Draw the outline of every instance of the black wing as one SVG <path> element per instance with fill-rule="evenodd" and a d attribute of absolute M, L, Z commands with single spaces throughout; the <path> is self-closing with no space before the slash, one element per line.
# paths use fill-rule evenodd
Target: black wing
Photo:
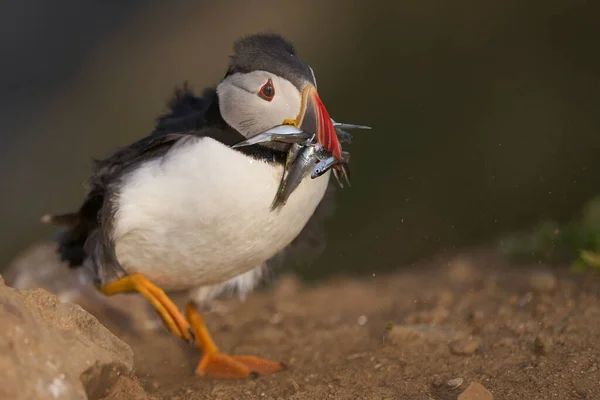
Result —
<path fill-rule="evenodd" d="M 132 144 L 119 149 L 106 159 L 94 161 L 93 171 L 89 183 L 89 190 L 80 209 L 76 212 L 44 216 L 41 221 L 64 226 L 58 234 L 59 252 L 62 260 L 68 262 L 71 267 L 81 266 L 86 257 L 84 246 L 89 236 L 98 228 L 100 212 L 105 202 L 109 185 L 129 168 L 143 161 L 164 155 L 177 141 L 188 136 L 202 136 L 208 125 L 217 125 L 221 123 L 216 102 L 216 90 L 206 89 L 203 97 L 195 96 L 185 83 L 182 88 L 176 89 L 173 97 L 168 104 L 169 111 L 158 118 L 154 130 L 147 136 Z M 234 142 L 240 138 L 228 132 L 222 141 Z M 211 137 L 219 130 L 210 129 Z"/>
<path fill-rule="evenodd" d="M 166 153 L 171 146 L 181 139 L 188 136 L 207 136 L 210 130 L 204 129 L 209 125 L 213 127 L 222 120 L 217 109 L 215 89 L 205 89 L 203 97 L 196 97 L 186 83 L 182 88 L 177 88 L 172 98 L 168 104 L 169 112 L 157 118 L 157 122 L 153 131 L 147 136 L 114 152 L 110 157 L 102 160 L 95 160 L 91 181 L 92 188 L 99 186 L 105 186 L 129 167 L 145 160 L 151 159 Z M 220 130 L 211 129 L 212 136 Z M 221 130 L 222 133 L 228 130 Z M 226 136 L 225 141 L 229 141 Z"/>

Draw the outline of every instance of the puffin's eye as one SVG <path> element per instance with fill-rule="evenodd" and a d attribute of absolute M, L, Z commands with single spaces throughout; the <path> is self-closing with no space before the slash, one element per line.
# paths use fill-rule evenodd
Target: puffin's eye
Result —
<path fill-rule="evenodd" d="M 271 79 L 269 79 L 261 88 L 258 94 L 259 96 L 260 97 L 267 101 L 271 101 L 274 98 L 275 94 L 275 89 L 274 87 Z"/>

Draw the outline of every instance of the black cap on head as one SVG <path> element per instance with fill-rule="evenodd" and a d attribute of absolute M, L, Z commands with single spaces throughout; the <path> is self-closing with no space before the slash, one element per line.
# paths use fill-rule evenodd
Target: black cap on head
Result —
<path fill-rule="evenodd" d="M 259 34 L 250 35 L 238 40 L 234 45 L 234 54 L 230 59 L 230 65 L 226 76 L 235 73 L 246 73 L 259 70 L 267 71 L 284 78 L 290 81 L 301 91 L 306 81 L 316 85 L 312 71 L 308 64 L 301 59 L 297 57 L 293 45 L 278 34 L 263 33 Z"/>

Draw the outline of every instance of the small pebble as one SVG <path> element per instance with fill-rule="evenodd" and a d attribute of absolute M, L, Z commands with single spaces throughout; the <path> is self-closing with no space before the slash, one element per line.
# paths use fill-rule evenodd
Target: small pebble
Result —
<path fill-rule="evenodd" d="M 515 339 L 514 338 L 506 337 L 499 340 L 493 344 L 493 347 L 499 347 L 510 346 L 514 345 L 515 341 Z"/>
<path fill-rule="evenodd" d="M 359 358 L 362 358 L 368 355 L 368 353 L 364 352 L 362 353 L 354 353 L 346 357 L 347 360 L 351 360 Z"/>
<path fill-rule="evenodd" d="M 490 392 L 484 387 L 480 384 L 476 382 L 472 382 L 458 397 L 458 400 L 493 400 L 494 398 L 491 392 Z"/>
<path fill-rule="evenodd" d="M 283 320 L 283 315 L 280 313 L 276 313 L 271 316 L 270 321 L 271 324 L 276 325 L 280 324 Z"/>
<path fill-rule="evenodd" d="M 459 355 L 470 355 L 474 353 L 478 350 L 481 345 L 481 339 L 472 335 L 471 337 L 460 339 L 450 342 L 449 347 L 452 354 Z"/>
<path fill-rule="evenodd" d="M 540 355 L 544 355 L 548 354 L 552 347 L 552 339 L 549 337 L 541 334 L 536 337 L 536 338 L 534 342 L 534 351 L 535 353 Z"/>
<path fill-rule="evenodd" d="M 526 294 L 519 299 L 519 301 L 518 305 L 521 307 L 523 307 L 532 301 L 533 297 L 533 293 L 529 292 L 526 293 Z"/>
<path fill-rule="evenodd" d="M 447 386 L 453 389 L 455 389 L 459 387 L 463 384 L 464 380 L 463 378 L 455 378 L 448 381 L 446 382 Z"/>
<path fill-rule="evenodd" d="M 443 384 L 444 383 L 442 379 L 439 375 L 435 375 L 432 382 L 433 387 L 441 387 Z"/>
<path fill-rule="evenodd" d="M 535 292 L 540 293 L 547 293 L 551 292 L 555 290 L 557 285 L 557 279 L 554 274 L 548 271 L 538 271 L 534 272 L 530 278 L 530 283 L 531 287 Z"/>
<path fill-rule="evenodd" d="M 367 324 L 368 320 L 367 316 L 366 315 L 362 315 L 358 317 L 357 322 L 359 326 L 363 326 Z"/>
<path fill-rule="evenodd" d="M 526 328 L 525 324 L 521 323 L 514 329 L 514 332 L 515 336 L 520 336 L 526 332 Z"/>

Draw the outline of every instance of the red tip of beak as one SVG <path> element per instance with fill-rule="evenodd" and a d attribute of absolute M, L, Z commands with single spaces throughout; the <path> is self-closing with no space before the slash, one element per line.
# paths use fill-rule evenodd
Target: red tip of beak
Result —
<path fill-rule="evenodd" d="M 313 92 L 314 99 L 318 114 L 317 118 L 318 122 L 317 133 L 317 137 L 318 143 L 322 145 L 326 149 L 337 159 L 341 161 L 342 157 L 341 152 L 341 145 L 331 119 L 325 107 L 320 99 L 315 89 Z"/>

